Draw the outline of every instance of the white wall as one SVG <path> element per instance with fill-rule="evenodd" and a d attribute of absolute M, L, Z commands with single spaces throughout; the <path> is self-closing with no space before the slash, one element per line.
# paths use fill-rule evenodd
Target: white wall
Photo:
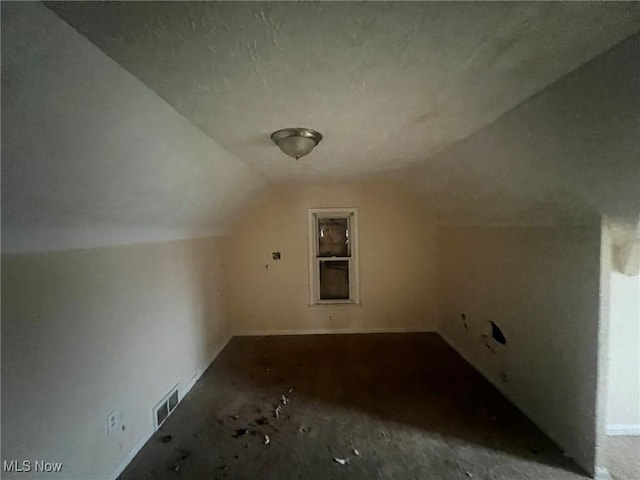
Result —
<path fill-rule="evenodd" d="M 323 331 L 404 331 L 432 330 L 436 328 L 435 265 L 435 229 L 431 218 L 414 198 L 392 184 L 382 183 L 347 183 L 330 185 L 276 186 L 239 217 L 232 231 L 229 259 L 230 312 L 234 333 L 307 333 Z M 308 208 L 357 207 L 359 211 L 361 305 L 309 306 L 308 243 L 307 234 Z M 276 261 L 271 259 L 272 251 L 280 251 L 283 259 Z"/>
<path fill-rule="evenodd" d="M 264 184 L 263 178 L 242 161 L 229 153 L 178 113 L 161 98 L 43 5 L 35 2 L 2 2 L 2 252 L 34 252 L 172 240 L 225 234 L 228 219 L 237 207 L 258 193 Z"/>
<path fill-rule="evenodd" d="M 608 377 L 607 381 L 606 432 L 612 434 L 640 435 L 640 275 L 628 276 L 612 270 L 610 280 L 608 347 Z"/>
<path fill-rule="evenodd" d="M 79 479 L 108 479 L 136 445 L 152 433 L 152 407 L 178 382 L 182 391 L 209 364 L 228 339 L 225 311 L 224 262 L 226 240 L 219 237 L 166 243 L 26 255 L 2 255 L 2 454 L 4 460 L 42 460 L 64 462 L 63 472 L 46 478 Z M 125 431 L 107 438 L 105 417 L 114 408 L 120 409 L 127 427 Z M 3 474 L 2 478 L 24 478 L 25 474 Z"/>
<path fill-rule="evenodd" d="M 529 228 L 451 227 L 439 229 L 439 266 L 438 271 L 441 331 L 446 340 L 477 368 L 585 469 L 594 471 L 597 344 L 599 301 L 599 228 Z M 506 345 L 489 343 L 496 353 L 492 353 L 485 345 L 482 337 L 490 320 L 499 325 L 508 340 Z M 466 314 L 468 331 L 461 318 L 462 313 Z"/>

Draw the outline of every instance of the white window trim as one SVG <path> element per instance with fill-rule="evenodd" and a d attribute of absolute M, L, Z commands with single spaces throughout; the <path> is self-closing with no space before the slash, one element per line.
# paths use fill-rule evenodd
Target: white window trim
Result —
<path fill-rule="evenodd" d="M 308 210 L 308 244 L 309 248 L 308 252 L 309 260 L 309 291 L 310 305 L 360 304 L 359 257 L 358 212 L 357 208 L 316 208 Z M 350 298 L 339 300 L 320 300 L 320 294 L 319 269 L 319 261 L 317 255 L 317 225 L 316 218 L 330 217 L 337 218 L 341 217 L 345 218 L 351 216 L 350 228 L 351 256 L 343 259 L 349 261 L 349 278 Z"/>

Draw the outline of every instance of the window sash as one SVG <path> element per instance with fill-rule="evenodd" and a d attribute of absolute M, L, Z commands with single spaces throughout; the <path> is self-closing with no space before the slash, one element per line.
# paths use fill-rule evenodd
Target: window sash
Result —
<path fill-rule="evenodd" d="M 352 256 L 352 243 L 350 240 L 352 220 L 352 215 L 347 216 L 338 214 L 337 215 L 325 214 L 324 216 L 316 215 L 314 220 L 315 224 L 315 253 L 316 257 L 324 258 L 343 257 L 343 258 Z M 346 251 L 346 255 L 321 255 L 321 247 L 322 231 L 319 225 L 321 221 L 328 219 L 345 219 L 346 221 L 345 237 Z"/>
<path fill-rule="evenodd" d="M 316 257 L 315 268 L 315 303 L 354 303 L 354 283 L 355 279 L 353 273 L 353 261 L 351 257 Z M 345 299 L 321 299 L 321 292 L 322 284 L 320 276 L 320 263 L 338 262 L 338 261 L 342 262 L 346 261 L 348 270 L 349 297 Z"/>
<path fill-rule="evenodd" d="M 348 304 L 359 303 L 358 253 L 357 220 L 357 209 L 349 208 L 340 208 L 336 209 L 310 209 L 309 213 L 310 283 L 310 304 Z M 320 243 L 319 220 L 329 218 L 347 218 L 348 256 L 319 256 Z M 334 261 L 348 262 L 348 267 L 349 299 L 321 299 L 320 262 L 332 262 Z"/>

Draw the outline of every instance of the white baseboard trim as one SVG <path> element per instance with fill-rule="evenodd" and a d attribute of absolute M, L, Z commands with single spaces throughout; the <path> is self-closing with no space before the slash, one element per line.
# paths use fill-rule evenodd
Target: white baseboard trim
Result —
<path fill-rule="evenodd" d="M 230 341 L 233 335 L 227 335 L 218 347 L 216 348 L 208 362 L 199 370 L 196 373 L 188 383 L 181 390 L 181 394 L 179 398 L 180 402 L 186 396 L 195 384 L 209 367 Z"/>
<path fill-rule="evenodd" d="M 109 478 L 112 480 L 116 480 L 122 473 L 153 435 L 155 432 L 151 424 L 151 428 L 147 430 L 125 457 L 120 462 L 112 472 Z M 233 335 L 227 335 L 221 344 L 214 352 L 211 358 L 203 367 L 198 370 L 187 384 L 180 390 L 179 403 L 181 403 L 184 397 L 188 394 L 191 389 L 230 341 Z"/>
<path fill-rule="evenodd" d="M 339 329 L 333 328 L 298 330 L 294 329 L 276 330 L 272 329 L 240 331 L 236 332 L 234 336 L 272 336 L 295 335 L 308 335 L 331 334 L 359 334 L 382 333 L 437 333 L 437 330 L 433 327 L 421 329 L 413 328 L 397 328 L 353 328 Z"/>
<path fill-rule="evenodd" d="M 112 480 L 116 480 L 122 473 L 129 464 L 135 457 L 146 443 L 147 443 L 154 433 L 153 426 L 146 431 L 142 437 L 134 446 L 130 451 L 121 461 L 113 471 L 109 477 Z"/>
<path fill-rule="evenodd" d="M 640 436 L 640 424 L 613 424 L 606 426 L 606 435 L 611 436 Z"/>

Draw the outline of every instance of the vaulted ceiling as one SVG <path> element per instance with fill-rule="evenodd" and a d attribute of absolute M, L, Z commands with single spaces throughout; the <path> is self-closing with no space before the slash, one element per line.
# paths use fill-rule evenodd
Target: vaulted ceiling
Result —
<path fill-rule="evenodd" d="M 423 2 L 256 2 L 50 2 L 49 7 L 221 145 L 272 179 L 357 176 L 421 161 L 483 127 L 535 93 L 640 29 L 640 10 L 637 4 L 542 2 L 509 3 Z M 285 161 L 269 139 L 270 132 L 289 126 L 306 126 L 320 131 L 326 138 L 312 156 L 298 163 Z"/>
<path fill-rule="evenodd" d="M 637 223 L 640 212 L 640 153 L 637 140 L 640 108 L 639 59 L 640 4 L 636 3 L 554 2 L 433 2 L 52 2 L 41 5 L 2 5 L 3 169 L 2 173 L 3 233 L 21 232 L 14 244 L 47 232 L 48 242 L 66 231 L 71 237 L 100 235 L 108 244 L 212 232 L 268 182 L 349 180 L 383 176 L 418 190 L 443 223 L 588 223 L 602 213 Z M 283 155 L 268 137 L 273 130 L 299 125 L 319 130 L 325 138 L 310 155 L 297 161 Z M 70 238 L 59 243 L 61 248 L 79 243 Z M 124 225 L 131 229 L 123 238 L 116 238 Z M 100 243 L 93 237 L 79 244 Z"/>

